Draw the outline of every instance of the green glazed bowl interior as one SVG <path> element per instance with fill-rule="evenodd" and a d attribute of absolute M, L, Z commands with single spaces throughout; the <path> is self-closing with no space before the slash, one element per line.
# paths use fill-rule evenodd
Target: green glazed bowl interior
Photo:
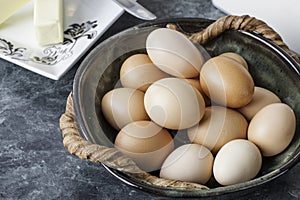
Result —
<path fill-rule="evenodd" d="M 295 135 L 291 143 L 285 151 L 278 155 L 267 158 L 263 158 L 263 165 L 261 170 L 257 177 L 250 181 L 234 185 L 224 187 L 220 186 L 214 187 L 208 190 L 194 189 L 176 189 L 160 187 L 151 185 L 143 180 L 130 175 L 108 167 L 104 164 L 107 170 L 126 183 L 133 186 L 149 192 L 153 192 L 164 196 L 181 197 L 197 197 L 212 196 L 237 192 L 248 191 L 277 177 L 284 173 L 298 162 L 300 150 L 300 67 L 287 53 L 273 43 L 258 35 L 251 33 L 240 31 L 226 31 L 216 38 L 212 40 L 204 46 L 211 56 L 215 56 L 228 51 L 235 52 L 243 56 L 246 60 L 249 66 L 249 70 L 254 80 L 256 86 L 263 87 L 272 91 L 279 96 L 282 101 L 290 106 L 294 111 L 297 118 Z M 204 19 L 172 19 L 142 24 L 119 33 L 111 37 L 100 44 L 84 59 L 75 76 L 73 88 L 73 96 L 75 113 L 80 133 L 84 138 L 90 142 L 110 147 L 113 147 L 114 140 L 118 132 L 111 127 L 104 118 L 101 111 L 101 100 L 104 94 L 115 87 L 120 87 L 119 78 L 119 72 L 122 62 L 129 56 L 138 53 L 145 52 L 145 41 L 148 34 L 153 30 L 159 27 L 165 27 L 169 23 L 174 23 L 181 27 L 183 31 L 188 33 L 197 32 L 203 29 L 214 21 Z"/>

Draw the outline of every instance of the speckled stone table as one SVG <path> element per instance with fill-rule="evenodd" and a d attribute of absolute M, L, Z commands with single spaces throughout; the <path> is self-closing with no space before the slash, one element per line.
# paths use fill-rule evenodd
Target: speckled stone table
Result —
<path fill-rule="evenodd" d="M 73 79 L 81 60 L 64 76 L 59 81 L 54 81 L 31 72 L 4 60 L 0 59 L 0 199 L 24 199 L 28 200 L 37 199 L 143 199 L 166 199 L 156 195 L 147 193 L 126 185 L 107 172 L 101 165 L 82 160 L 68 153 L 63 146 L 59 124 L 59 119 L 65 108 L 66 98 L 72 89 Z M 210 0 L 140 0 L 140 2 L 155 13 L 160 19 L 171 17 L 196 17 L 216 19 L 225 14 L 213 7 Z M 300 199 L 300 163 L 278 178 L 250 193 L 244 194 L 238 199 Z M 143 22 L 125 13 L 99 40 L 97 44 L 110 36 L 124 29 Z M 231 199 L 231 196 L 222 196 L 214 199 Z"/>

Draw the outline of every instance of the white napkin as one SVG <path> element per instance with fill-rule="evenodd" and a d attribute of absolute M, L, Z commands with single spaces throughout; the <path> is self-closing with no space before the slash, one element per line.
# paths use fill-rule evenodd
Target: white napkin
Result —
<path fill-rule="evenodd" d="M 276 31 L 280 34 L 284 42 L 288 45 L 290 49 L 294 51 L 300 56 L 300 0 L 242 0 L 212 0 L 214 6 L 218 8 L 224 12 L 231 15 L 240 15 L 247 14 L 261 20 L 265 22 Z"/>

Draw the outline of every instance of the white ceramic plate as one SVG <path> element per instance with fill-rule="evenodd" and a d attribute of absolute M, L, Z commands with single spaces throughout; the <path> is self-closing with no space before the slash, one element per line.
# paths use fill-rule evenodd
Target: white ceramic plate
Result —
<path fill-rule="evenodd" d="M 35 37 L 33 25 L 33 1 L 30 2 L 2 24 L 0 26 L 0 57 L 34 72 L 52 79 L 57 80 L 71 68 L 77 61 L 115 21 L 125 11 L 111 0 L 64 0 L 64 43 L 51 46 L 42 47 L 37 44 Z"/>

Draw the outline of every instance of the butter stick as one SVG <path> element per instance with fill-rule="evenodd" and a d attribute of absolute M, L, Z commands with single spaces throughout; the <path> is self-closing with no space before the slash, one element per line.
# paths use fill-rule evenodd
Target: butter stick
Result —
<path fill-rule="evenodd" d="M 42 46 L 47 45 L 57 44 L 63 42 L 64 37 L 63 30 L 63 0 L 35 0 L 34 5 L 34 23 L 35 33 L 38 44 Z"/>
<path fill-rule="evenodd" d="M 7 19 L 11 16 L 21 8 L 27 3 L 31 0 L 0 0 L 0 24 L 1 24 Z"/>

